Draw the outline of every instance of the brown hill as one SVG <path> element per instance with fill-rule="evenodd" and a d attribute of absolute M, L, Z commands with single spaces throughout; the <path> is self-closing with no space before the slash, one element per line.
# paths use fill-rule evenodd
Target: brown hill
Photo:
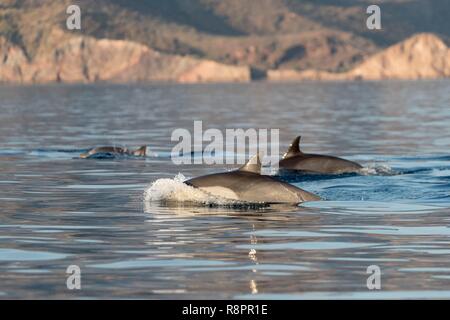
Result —
<path fill-rule="evenodd" d="M 231 66 L 208 60 L 161 53 L 141 44 L 120 40 L 97 39 L 90 37 L 69 35 L 59 29 L 54 29 L 42 41 L 42 45 L 30 62 L 20 48 L 11 44 L 5 38 L 0 38 L 0 82 L 16 83 L 79 82 L 84 83 L 104 81 L 113 82 L 163 81 L 192 82 L 223 82 L 250 81 L 250 68 L 243 66 Z"/>
<path fill-rule="evenodd" d="M 414 36 L 375 55 L 362 63 L 348 73 L 352 77 L 362 79 L 369 79 L 373 80 L 386 79 L 425 79 L 450 77 L 450 50 L 440 38 L 432 34 L 423 33 Z"/>
<path fill-rule="evenodd" d="M 135 1 L 113 0 L 85 0 L 0 0 L 0 35 L 22 48 L 27 57 L 33 58 L 41 46 L 41 42 L 55 26 L 65 29 L 66 9 L 69 4 L 78 4 L 82 12 L 82 34 L 101 39 L 127 40 L 143 44 L 160 52 L 181 55 L 190 55 L 227 64 L 248 65 L 255 69 L 286 68 L 296 68 L 300 69 L 313 68 L 332 71 L 347 69 L 367 56 L 379 50 L 377 45 L 370 41 L 353 33 L 324 25 L 320 22 L 291 10 L 285 0 L 268 0 L 252 1 L 230 0 L 143 0 Z M 360 19 L 366 20 L 363 14 Z"/>
<path fill-rule="evenodd" d="M 268 72 L 268 79 L 281 81 L 304 80 L 353 80 L 357 79 L 366 80 L 399 79 L 430 79 L 450 77 L 450 50 L 442 40 L 435 35 L 426 33 L 415 35 L 400 43 L 392 46 L 381 52 L 376 54 L 349 71 L 341 73 L 333 73 L 314 70 L 297 71 L 295 70 L 272 70 Z"/>
<path fill-rule="evenodd" d="M 161 75 L 172 68 L 177 70 L 183 66 L 197 66 L 182 79 L 209 81 L 226 81 L 237 78 L 242 79 L 242 74 L 237 75 L 227 65 L 240 66 L 251 69 L 253 78 L 264 78 L 267 72 L 270 79 L 341 77 L 377 53 L 417 33 L 432 32 L 439 35 L 445 43 L 450 38 L 449 1 L 435 0 L 392 0 L 379 2 L 382 12 L 382 30 L 368 30 L 365 26 L 367 15 L 365 10 L 372 0 L 342 0 L 338 2 L 329 0 L 263 0 L 253 1 L 231 0 L 142 0 L 136 1 L 118 0 L 9 0 L 0 0 L 0 49 L 4 58 L 8 52 L 8 61 L 1 61 L 3 82 L 18 77 L 27 81 L 43 81 L 54 78 L 58 67 L 63 71 L 55 78 L 66 82 L 65 70 L 69 67 L 61 68 L 61 61 L 69 61 L 68 54 L 76 54 L 90 61 L 85 67 L 80 61 L 77 73 L 84 74 L 83 82 L 104 78 L 108 73 L 101 66 L 95 65 L 96 57 L 89 58 L 88 51 L 76 53 L 68 47 L 63 48 L 64 58 L 51 59 L 54 43 L 50 39 L 56 29 L 65 30 L 66 9 L 69 4 L 79 4 L 82 12 L 82 31 L 66 31 L 64 38 L 86 37 L 92 54 L 94 49 L 106 54 L 105 44 L 111 45 L 115 57 L 127 57 L 128 47 L 145 46 L 147 51 L 138 64 L 136 74 L 132 74 L 129 66 L 107 81 L 134 81 L 175 78 Z M 39 63 L 43 66 L 44 61 L 50 71 L 34 70 Z M 157 52 L 162 57 L 151 62 Z M 98 44 L 93 44 L 95 39 L 100 40 Z M 111 62 L 112 66 L 121 64 Z"/>

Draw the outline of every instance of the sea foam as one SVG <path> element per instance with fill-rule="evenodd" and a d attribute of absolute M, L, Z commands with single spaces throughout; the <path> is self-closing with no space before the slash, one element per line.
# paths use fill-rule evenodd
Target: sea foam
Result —
<path fill-rule="evenodd" d="M 187 178 L 182 174 L 180 173 L 173 178 L 165 178 L 159 179 L 150 184 L 144 192 L 144 201 L 149 202 L 154 202 L 183 203 L 192 203 L 194 204 L 226 206 L 238 204 L 238 201 L 215 196 L 212 195 L 184 183 Z"/>
<path fill-rule="evenodd" d="M 385 176 L 395 175 L 399 173 L 392 169 L 389 165 L 376 163 L 369 163 L 364 167 L 359 170 L 359 173 L 363 175 L 387 175 Z"/>

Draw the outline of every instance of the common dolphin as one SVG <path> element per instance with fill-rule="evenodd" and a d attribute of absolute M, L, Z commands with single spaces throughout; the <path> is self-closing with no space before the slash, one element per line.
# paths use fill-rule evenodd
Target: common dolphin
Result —
<path fill-rule="evenodd" d="M 279 163 L 279 168 L 282 170 L 293 170 L 312 173 L 335 174 L 354 172 L 356 172 L 363 167 L 357 163 L 337 157 L 325 155 L 311 154 L 303 153 L 300 149 L 300 142 L 301 136 L 297 136 L 293 141 L 289 147 L 287 152 L 284 154 L 282 159 Z"/>
<path fill-rule="evenodd" d="M 312 201 L 321 200 L 318 196 L 270 176 L 265 175 L 261 175 L 261 165 L 258 154 L 252 158 L 243 166 L 237 170 L 228 172 L 211 174 L 198 177 L 185 181 L 186 184 L 202 190 L 211 195 L 227 199 L 241 201 L 251 203 L 263 203 L 267 204 L 288 203 L 296 204 L 308 201 Z"/>
<path fill-rule="evenodd" d="M 80 154 L 80 158 L 87 158 L 96 154 L 102 154 L 121 155 L 125 155 L 143 157 L 146 155 L 147 151 L 147 146 L 142 146 L 135 150 L 131 150 L 127 148 L 118 147 L 106 146 L 104 147 L 98 147 L 91 149 L 85 153 Z"/>

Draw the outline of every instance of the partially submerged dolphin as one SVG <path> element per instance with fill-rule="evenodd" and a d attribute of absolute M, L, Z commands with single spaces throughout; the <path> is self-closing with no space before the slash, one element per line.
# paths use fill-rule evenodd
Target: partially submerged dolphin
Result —
<path fill-rule="evenodd" d="M 293 170 L 312 173 L 335 174 L 356 172 L 363 167 L 357 163 L 337 157 L 325 155 L 311 154 L 303 153 L 300 149 L 300 143 L 301 135 L 295 138 L 279 163 L 279 168 L 282 170 Z"/>
<path fill-rule="evenodd" d="M 125 155 L 132 156 L 144 157 L 146 155 L 147 151 L 147 146 L 142 146 L 135 150 L 131 150 L 127 148 L 118 147 L 106 146 L 104 147 L 98 147 L 91 149 L 85 153 L 80 154 L 80 158 L 87 158 L 93 156 L 97 154 L 105 154 L 121 156 Z"/>
<path fill-rule="evenodd" d="M 251 203 L 263 203 L 267 204 L 288 203 L 296 204 L 308 201 L 312 201 L 321 200 L 318 196 L 270 176 L 265 175 L 261 175 L 261 163 L 257 154 L 239 169 L 234 171 L 207 175 L 198 177 L 185 181 L 186 184 L 192 186 L 212 195 L 223 198 Z"/>

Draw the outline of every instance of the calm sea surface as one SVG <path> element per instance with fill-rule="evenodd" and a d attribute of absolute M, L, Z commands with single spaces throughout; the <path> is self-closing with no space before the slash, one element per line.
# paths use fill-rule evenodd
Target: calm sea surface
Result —
<path fill-rule="evenodd" d="M 70 86 L 0 87 L 0 299 L 21 298 L 173 298 L 270 298 L 450 298 L 450 81 L 396 82 L 379 83 L 337 83 L 209 85 Z M 181 173 L 187 178 L 227 170 L 230 166 L 174 165 L 170 158 L 172 131 L 177 128 L 193 129 L 193 120 L 203 120 L 203 128 L 280 128 L 281 153 L 296 135 L 303 135 L 303 149 L 310 152 L 338 155 L 359 162 L 368 168 L 367 174 L 301 178 L 292 183 L 323 197 L 324 201 L 307 203 L 297 207 L 246 209 L 184 205 L 169 206 L 157 201 L 145 201 L 144 194 L 151 184 L 159 179 L 159 192 L 163 195 L 173 191 L 174 177 Z M 77 159 L 79 153 L 91 147 L 103 145 L 136 146 L 147 143 L 151 151 L 147 158 Z M 75 264 L 81 268 L 81 290 L 68 290 L 66 268 Z M 381 269 L 381 290 L 369 290 L 366 285 L 367 269 L 372 264 Z"/>

